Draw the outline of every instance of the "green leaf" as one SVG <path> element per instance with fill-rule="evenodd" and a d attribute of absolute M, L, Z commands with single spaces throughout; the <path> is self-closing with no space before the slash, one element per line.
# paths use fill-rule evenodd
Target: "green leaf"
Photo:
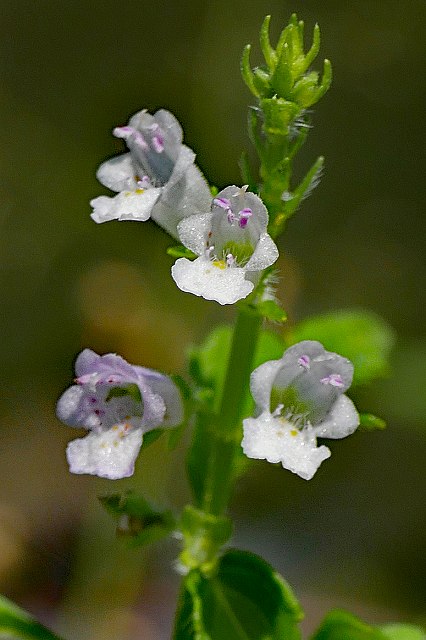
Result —
<path fill-rule="evenodd" d="M 59 636 L 56 635 L 40 624 L 26 612 L 4 597 L 0 595 L 0 638 L 7 638 L 8 640 L 14 638 L 21 640 L 60 640 Z"/>
<path fill-rule="evenodd" d="M 359 429 L 367 431 L 379 430 L 383 430 L 387 427 L 385 420 L 372 414 L 368 413 L 360 413 L 360 422 Z"/>
<path fill-rule="evenodd" d="M 275 300 L 266 300 L 261 302 L 256 305 L 256 309 L 258 313 L 264 317 L 264 318 L 273 322 L 282 323 L 286 321 L 287 317 L 286 313 Z"/>
<path fill-rule="evenodd" d="M 148 502 L 141 496 L 129 490 L 126 494 L 113 494 L 99 497 L 100 502 L 104 507 L 117 521 L 117 535 L 121 537 L 125 537 L 129 542 L 131 546 L 142 546 L 156 541 L 170 534 L 175 526 L 175 521 L 173 516 L 170 511 L 160 511 L 154 510 Z"/>
<path fill-rule="evenodd" d="M 368 383 L 376 378 L 386 376 L 389 372 L 389 355 L 394 342 L 394 330 L 381 318 L 372 312 L 360 310 L 344 310 L 308 318 L 296 326 L 289 337 L 291 345 L 303 340 L 319 340 L 327 350 L 337 353 L 351 360 L 354 365 L 354 384 Z"/>
<path fill-rule="evenodd" d="M 298 69 L 298 73 L 302 73 L 306 71 L 315 59 L 319 52 L 320 46 L 320 29 L 318 24 L 315 24 L 313 34 L 313 42 L 311 47 L 304 58 L 302 63 Z"/>
<path fill-rule="evenodd" d="M 380 629 L 384 635 L 387 640 L 426 640 L 426 631 L 416 626 L 403 624 L 391 624 L 389 625 L 381 626 Z"/>
<path fill-rule="evenodd" d="M 278 573 L 261 558 L 251 553 L 230 549 L 220 560 L 215 574 L 208 578 L 197 571 L 191 571 L 185 579 L 177 616 L 174 640 L 297 640 L 301 637 L 298 625 L 303 616 L 302 610 L 290 588 Z"/>
<path fill-rule="evenodd" d="M 303 200 L 307 198 L 318 184 L 320 179 L 324 163 L 324 157 L 320 156 L 314 163 L 298 186 L 294 191 L 291 198 L 285 203 L 285 209 L 286 219 L 288 219 L 297 209 Z"/>
<path fill-rule="evenodd" d="M 264 57 L 269 69 L 273 71 L 275 68 L 277 57 L 275 51 L 270 43 L 269 34 L 270 15 L 267 15 L 264 20 L 260 32 L 260 43 L 261 47 Z"/>
<path fill-rule="evenodd" d="M 341 610 L 335 610 L 327 614 L 320 627 L 310 640 L 387 640 L 381 631 L 366 624 L 348 612 Z"/>
<path fill-rule="evenodd" d="M 192 259 L 198 257 L 194 253 L 182 245 L 179 245 L 167 248 L 167 254 L 175 258 L 185 257 L 189 259 Z"/>
<path fill-rule="evenodd" d="M 251 45 L 247 44 L 243 51 L 241 62 L 241 71 L 243 79 L 250 90 L 256 97 L 261 97 L 255 85 L 254 78 L 250 63 L 250 57 Z"/>

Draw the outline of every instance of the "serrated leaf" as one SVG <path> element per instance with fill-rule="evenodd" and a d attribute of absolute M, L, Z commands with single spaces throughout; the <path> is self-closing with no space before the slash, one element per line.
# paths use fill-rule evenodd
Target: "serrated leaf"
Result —
<path fill-rule="evenodd" d="M 355 310 L 344 310 L 308 318 L 295 327 L 291 334 L 289 342 L 293 344 L 303 340 L 319 340 L 327 350 L 337 353 L 351 360 L 354 365 L 354 375 L 353 384 L 363 384 L 389 373 L 389 355 L 394 342 L 394 331 L 381 317 L 369 311 Z"/>
<path fill-rule="evenodd" d="M 178 245 L 171 247 L 167 248 L 167 249 L 166 253 L 172 257 L 176 258 L 185 257 L 189 259 L 192 259 L 198 257 L 194 253 L 182 245 Z"/>
<path fill-rule="evenodd" d="M 379 627 L 387 640 L 426 640 L 426 632 L 419 627 L 411 625 L 401 624 L 390 624 Z"/>
<path fill-rule="evenodd" d="M 386 640 L 386 638 L 380 630 L 366 624 L 348 612 L 341 610 L 335 610 L 327 614 L 316 633 L 312 636 L 311 640 Z"/>
<path fill-rule="evenodd" d="M 284 640 L 297 640 L 301 637 L 298 625 L 303 616 L 302 611 L 290 588 L 271 566 L 255 554 L 231 549 L 220 560 L 215 575 L 207 579 L 198 571 L 190 572 L 185 579 L 173 640 Z"/>
<path fill-rule="evenodd" d="M 142 546 L 156 541 L 168 535 L 173 529 L 175 525 L 174 517 L 170 511 L 158 511 L 153 508 L 144 497 L 137 494 L 130 490 L 129 492 L 121 494 L 118 493 L 99 497 L 100 502 L 103 506 L 117 521 L 117 535 L 127 538 L 132 546 Z"/>
<path fill-rule="evenodd" d="M 387 427 L 385 420 L 379 417 L 369 413 L 359 413 L 360 421 L 359 429 L 367 431 L 379 430 L 383 430 Z"/>
<path fill-rule="evenodd" d="M 61 640 L 59 636 L 50 631 L 39 623 L 25 611 L 21 609 L 4 597 L 0 595 L 0 638 L 5 638 L 10 639 L 15 638 L 19 640 Z"/>

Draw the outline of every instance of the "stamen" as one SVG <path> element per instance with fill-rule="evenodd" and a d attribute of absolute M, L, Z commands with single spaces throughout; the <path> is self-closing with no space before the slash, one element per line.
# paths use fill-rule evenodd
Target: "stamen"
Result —
<path fill-rule="evenodd" d="M 123 126 L 121 127 L 115 127 L 112 132 L 114 136 L 118 138 L 127 139 L 136 130 L 132 127 L 128 126 Z"/>
<path fill-rule="evenodd" d="M 137 181 L 137 187 L 140 189 L 147 189 L 152 187 L 151 181 L 148 176 L 145 175 L 140 179 Z"/>
<path fill-rule="evenodd" d="M 229 267 L 231 267 L 235 265 L 236 261 L 234 257 L 230 252 L 226 257 L 226 265 Z"/>
<path fill-rule="evenodd" d="M 231 208 L 231 203 L 229 199 L 225 198 L 216 198 L 213 200 L 213 204 L 217 206 L 226 210 L 230 210 Z"/>
<path fill-rule="evenodd" d="M 310 360 L 309 356 L 305 355 L 302 355 L 298 360 L 298 364 L 303 368 L 306 370 L 309 370 L 310 368 Z"/>
<path fill-rule="evenodd" d="M 163 152 L 164 150 L 164 139 L 160 132 L 153 136 L 152 141 L 152 145 L 154 149 L 155 152 L 159 154 Z"/>
<path fill-rule="evenodd" d="M 115 127 L 113 130 L 113 135 L 116 137 L 127 140 L 129 138 L 133 136 L 134 140 L 141 148 L 145 149 L 149 148 L 141 132 L 133 127 L 125 125 L 127 126 Z"/>
<path fill-rule="evenodd" d="M 275 417 L 279 417 L 284 407 L 284 405 L 282 404 L 278 404 L 274 411 L 273 410 L 272 416 Z"/>
<path fill-rule="evenodd" d="M 240 228 L 245 228 L 247 224 L 248 220 L 252 215 L 252 210 L 249 208 L 243 208 L 239 213 L 239 224 Z"/>
<path fill-rule="evenodd" d="M 134 139 L 137 145 L 141 147 L 143 149 L 148 149 L 148 145 L 143 136 L 139 131 L 135 130 L 134 131 Z"/>
<path fill-rule="evenodd" d="M 325 377 L 320 380 L 321 383 L 330 385 L 338 388 L 342 388 L 344 385 L 344 383 L 340 374 L 329 374 L 331 375 Z"/>
<path fill-rule="evenodd" d="M 212 255 L 213 251 L 214 253 L 214 246 L 210 246 L 205 249 L 205 257 L 207 260 L 211 260 L 213 256 Z"/>

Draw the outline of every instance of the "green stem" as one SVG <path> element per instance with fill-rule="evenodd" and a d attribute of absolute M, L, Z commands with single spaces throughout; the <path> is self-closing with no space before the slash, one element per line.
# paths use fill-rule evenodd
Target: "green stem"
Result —
<path fill-rule="evenodd" d="M 242 413 L 249 383 L 253 360 L 262 321 L 261 317 L 241 308 L 238 316 L 234 330 L 232 343 L 219 414 L 209 430 L 211 449 L 208 464 L 206 470 L 207 477 L 204 484 L 204 492 L 202 502 L 202 509 L 208 513 L 220 515 L 226 511 L 233 487 L 235 476 L 235 458 L 241 443 L 241 425 Z"/>

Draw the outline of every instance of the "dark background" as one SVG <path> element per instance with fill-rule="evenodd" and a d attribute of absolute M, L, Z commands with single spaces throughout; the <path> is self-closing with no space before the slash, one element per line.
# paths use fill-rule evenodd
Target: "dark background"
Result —
<path fill-rule="evenodd" d="M 186 143 L 197 152 L 199 165 L 214 185 L 240 183 L 237 163 L 242 150 L 249 147 L 244 125 L 250 96 L 239 77 L 239 59 L 244 44 L 256 41 L 263 16 L 271 12 L 273 43 L 293 10 L 305 20 L 308 43 L 315 20 L 322 27 L 322 57 L 331 58 L 335 69 L 332 89 L 315 111 L 315 127 L 298 160 L 296 174 L 301 175 L 320 152 L 326 156 L 326 171 L 320 186 L 289 225 L 280 243 L 280 295 L 292 322 L 313 313 L 357 306 L 375 310 L 398 331 L 392 377 L 358 393 L 361 406 L 384 416 L 390 424 L 385 433 L 360 434 L 332 445 L 333 455 L 309 484 L 276 466 L 258 463 L 239 485 L 232 509 L 237 521 L 236 544 L 265 554 L 294 586 L 307 611 L 306 630 L 312 629 L 330 606 L 345 606 L 372 622 L 405 619 L 422 622 L 425 594 L 424 497 L 426 345 L 425 332 L 424 114 L 425 4 L 423 0 L 300 1 L 211 1 L 53 1 L 1 0 L 1 181 L 0 236 L 3 381 L 1 391 L 0 462 L 0 589 L 73 640 L 126 640 L 131 637 L 159 640 L 169 636 L 177 585 L 172 566 L 177 546 L 172 542 L 146 552 L 128 552 L 115 542 L 113 525 L 96 502 L 96 494 L 138 485 L 152 500 L 178 508 L 187 498 L 183 467 L 183 446 L 171 454 L 161 439 L 141 456 L 134 480 L 113 482 L 68 474 L 63 451 L 73 433 L 54 418 L 55 399 L 71 381 L 73 356 L 86 345 L 101 352 L 117 351 L 134 363 L 183 374 L 187 342 L 200 340 L 215 322 L 234 319 L 233 311 L 179 292 L 169 274 L 171 260 L 164 253 L 171 240 L 152 224 L 113 223 L 97 226 L 90 219 L 89 199 L 106 191 L 95 180 L 97 164 L 122 148 L 109 132 L 139 109 L 169 108 L 183 124 Z M 252 62 L 261 62 L 256 44 Z"/>

